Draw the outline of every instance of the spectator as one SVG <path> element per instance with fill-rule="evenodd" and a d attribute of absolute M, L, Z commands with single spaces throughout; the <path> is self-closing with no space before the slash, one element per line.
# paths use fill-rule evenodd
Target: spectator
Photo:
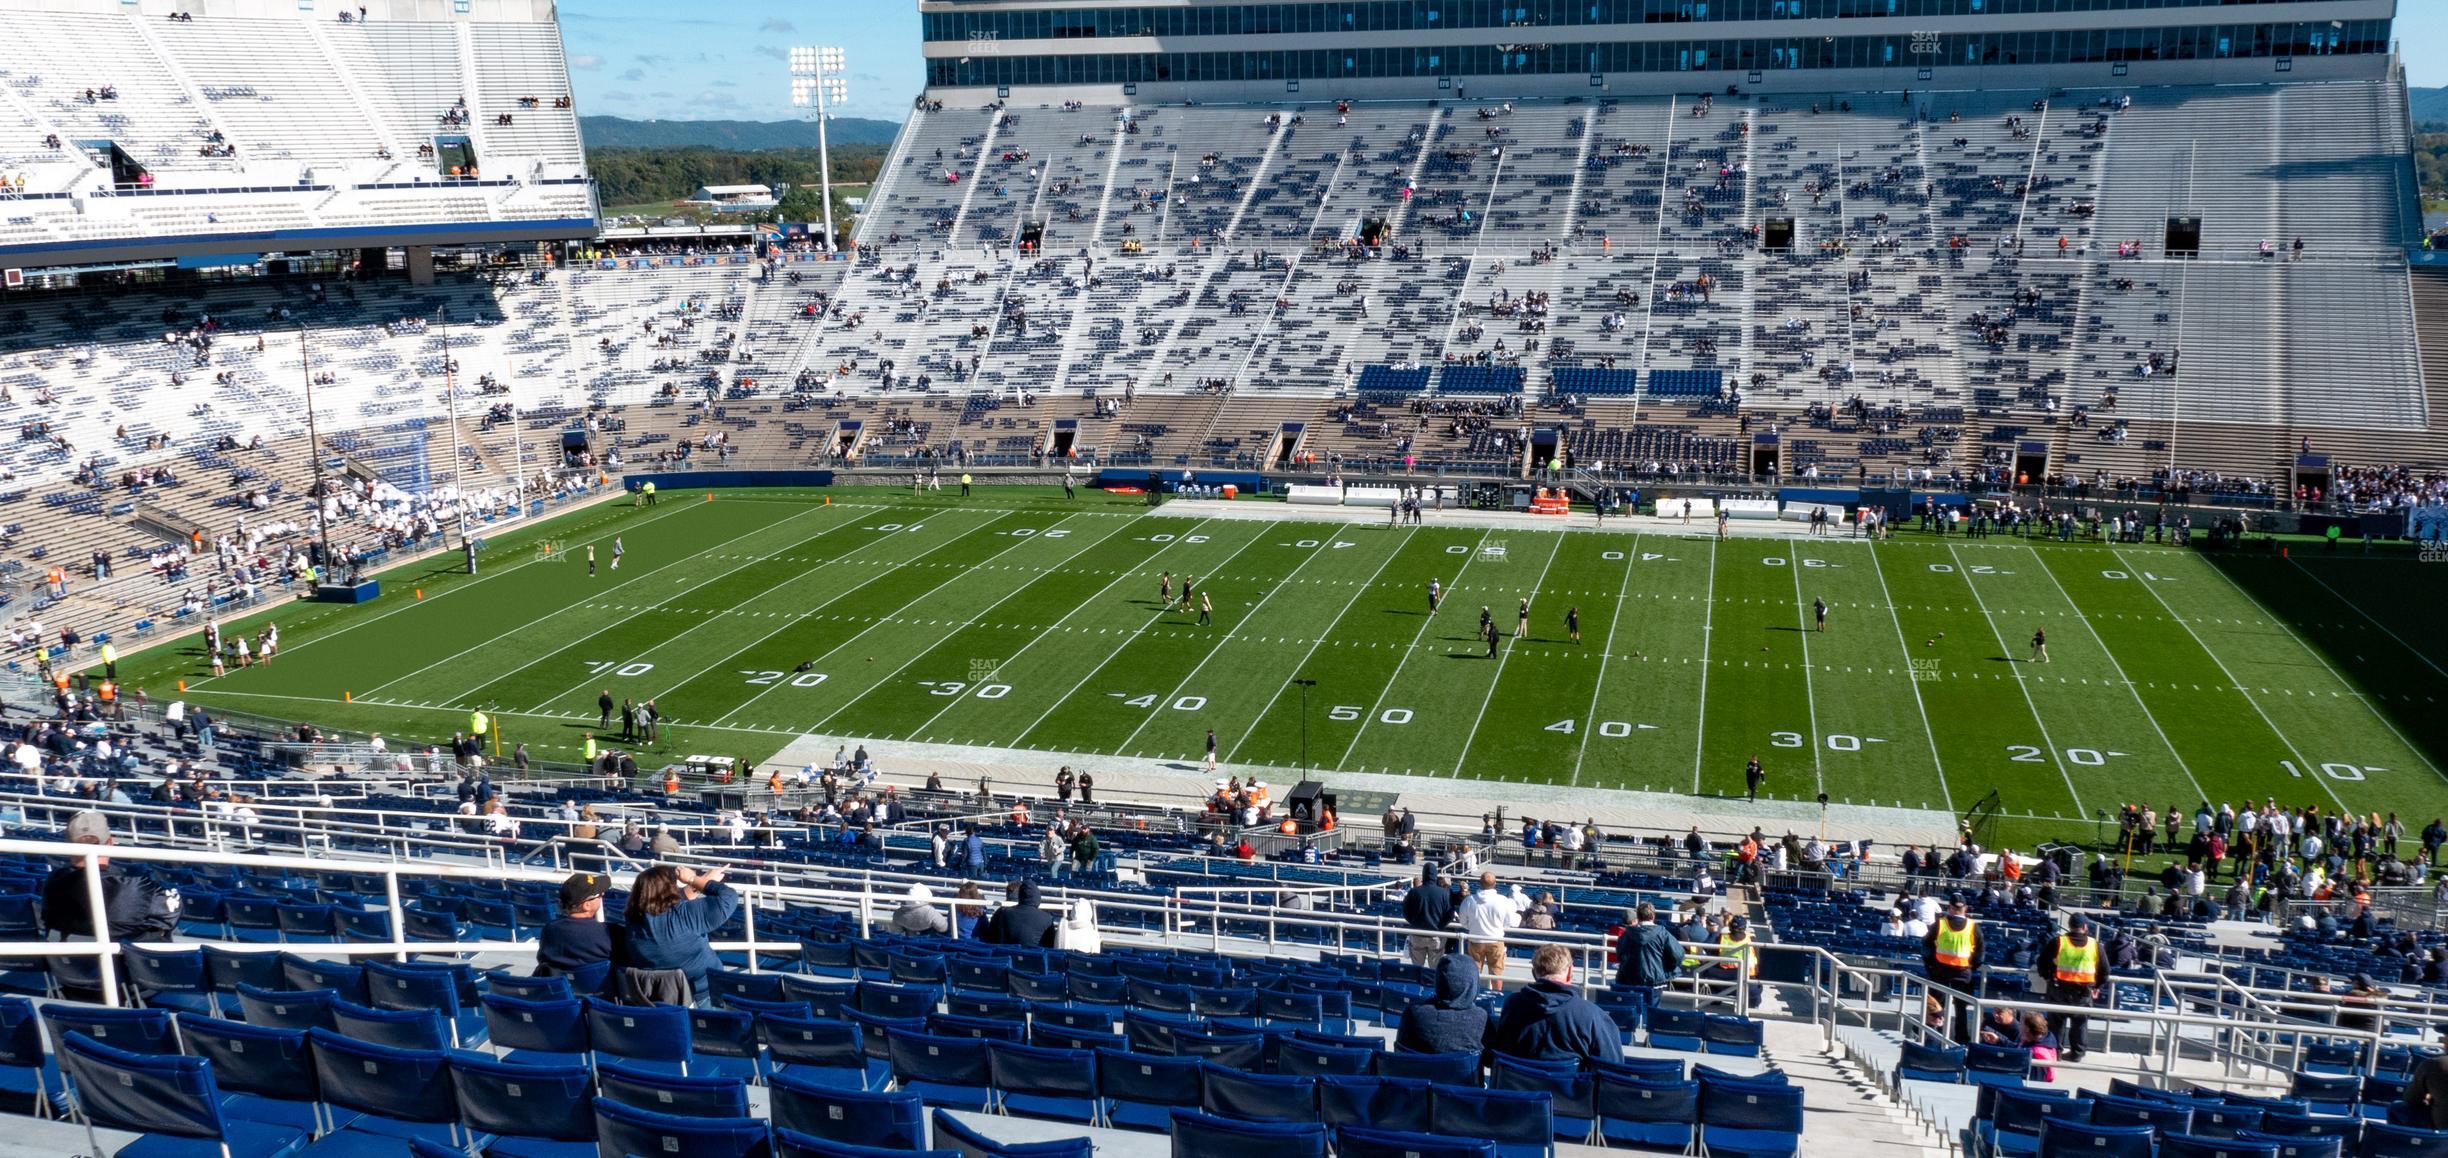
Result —
<path fill-rule="evenodd" d="M 907 891 L 904 902 L 893 915 L 890 923 L 893 933 L 908 935 L 947 935 L 951 930 L 951 923 L 933 904 L 933 892 L 925 884 L 914 884 Z"/>
<path fill-rule="evenodd" d="M 1620 1032 L 1612 1018 L 1575 991 L 1570 952 L 1560 945 L 1542 945 L 1532 957 L 1533 982 L 1507 999 L 1488 1046 L 1493 1053 L 1529 1060 L 1570 1060 L 1619 1062 L 1623 1056 Z"/>
<path fill-rule="evenodd" d="M 985 907 L 981 891 L 975 882 L 964 882 L 956 895 L 952 908 L 953 916 L 954 936 L 963 940 L 976 939 L 979 922 L 984 918 Z"/>
<path fill-rule="evenodd" d="M 173 939 L 181 900 L 177 891 L 163 886 L 143 869 L 114 864 L 108 857 L 97 857 L 106 927 L 110 940 L 120 943 L 163 943 Z M 40 913 L 43 926 L 62 940 L 95 936 L 90 892 L 82 861 L 72 861 L 53 871 L 44 884 Z M 67 823 L 65 837 L 72 844 L 106 846 L 115 842 L 101 813 L 85 810 L 74 815 Z M 103 996 L 97 991 L 63 987 L 63 996 L 96 1002 Z"/>
<path fill-rule="evenodd" d="M 2406 1082 L 2402 1105 L 2407 1120 L 2416 1125 L 2448 1130 L 2448 1055 L 2434 1055 L 2422 1061 L 2414 1070 Z M 2441 1031 L 2443 1045 L 2448 1045 L 2448 1026 L 2442 1026 Z"/>
<path fill-rule="evenodd" d="M 1102 945 L 1095 907 L 1087 897 L 1075 899 L 1060 923 L 1056 934 L 1058 947 L 1068 952 L 1093 954 L 1100 953 Z"/>
<path fill-rule="evenodd" d="M 595 873 L 576 873 L 564 880 L 559 891 L 560 918 L 544 926 L 538 937 L 536 976 L 568 975 L 595 963 L 613 961 L 618 954 L 616 942 L 625 940 L 625 929 L 602 921 L 602 899 L 609 887 L 608 877 Z"/>
<path fill-rule="evenodd" d="M 1041 907 L 1041 891 L 1034 881 L 1017 882 L 1013 903 L 998 910 L 989 918 L 978 939 L 986 943 L 1033 947 L 1054 947 L 1056 918 Z"/>
<path fill-rule="evenodd" d="M 1536 931 L 1553 931 L 1557 926 L 1557 907 L 1550 892 L 1541 891 L 1522 916 L 1522 927 Z"/>
<path fill-rule="evenodd" d="M 1526 908 L 1498 889 L 1494 872 L 1490 870 L 1482 873 L 1479 889 L 1460 905 L 1458 915 L 1465 934 L 1468 954 L 1478 963 L 1491 991 L 1501 992 L 1506 951 L 1504 938 L 1506 930 L 1520 926 L 1522 909 Z"/>
<path fill-rule="evenodd" d="M 1615 987 L 1646 991 L 1650 1005 L 1655 1005 L 1660 992 L 1674 980 L 1682 954 L 1681 945 L 1670 931 L 1657 924 L 1654 905 L 1642 901 L 1634 911 L 1634 922 L 1619 938 L 1616 948 L 1618 971 L 1614 981 Z"/>
<path fill-rule="evenodd" d="M 693 1002 L 703 1002 L 707 994 L 707 972 L 720 966 L 709 944 L 713 932 L 721 927 L 739 910 L 740 896 L 723 883 L 724 869 L 701 873 L 689 867 L 666 865 L 653 866 L 638 875 L 630 890 L 625 918 L 628 937 L 623 963 L 634 970 L 678 970 L 686 975 Z"/>
<path fill-rule="evenodd" d="M 1482 1052 L 1490 1025 L 1489 1013 L 1479 1002 L 1479 969 L 1464 953 L 1445 953 L 1434 962 L 1434 996 L 1410 1004 L 1403 1012 L 1395 1043 L 1397 1051 L 1425 1053 L 1467 1052 L 1475 1056 Z"/>
<path fill-rule="evenodd" d="M 1453 924 L 1455 906 L 1451 885 L 1434 866 L 1423 867 L 1420 881 L 1404 896 L 1403 911 L 1406 924 L 1413 931 L 1408 937 L 1407 948 L 1410 961 L 1414 966 L 1428 967 L 1449 951 L 1450 940 L 1440 934 Z"/>

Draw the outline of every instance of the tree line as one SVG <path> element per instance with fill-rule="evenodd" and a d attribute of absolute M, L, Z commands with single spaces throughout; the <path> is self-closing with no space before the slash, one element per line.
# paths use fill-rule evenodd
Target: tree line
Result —
<path fill-rule="evenodd" d="M 657 149 L 629 148 L 589 148 L 587 164 L 598 185 L 600 202 L 608 207 L 674 201 L 689 197 L 701 186 L 735 184 L 787 185 L 808 190 L 800 202 L 812 210 L 821 176 L 817 150 L 732 151 L 707 148 Z M 889 146 L 856 143 L 832 148 L 832 178 L 836 186 L 872 183 Z M 788 211 L 794 198 L 786 196 L 784 219 L 790 219 Z"/>

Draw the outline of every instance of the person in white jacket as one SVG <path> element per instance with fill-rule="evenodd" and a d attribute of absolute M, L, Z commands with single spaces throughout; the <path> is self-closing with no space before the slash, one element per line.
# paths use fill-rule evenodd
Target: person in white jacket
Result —
<path fill-rule="evenodd" d="M 1459 908 L 1457 915 L 1465 936 L 1466 952 L 1479 967 L 1484 980 L 1491 990 L 1501 991 L 1506 952 L 1505 931 L 1519 926 L 1528 901 L 1517 890 L 1510 896 L 1499 890 L 1494 871 L 1485 871 L 1480 878 L 1480 886 Z"/>

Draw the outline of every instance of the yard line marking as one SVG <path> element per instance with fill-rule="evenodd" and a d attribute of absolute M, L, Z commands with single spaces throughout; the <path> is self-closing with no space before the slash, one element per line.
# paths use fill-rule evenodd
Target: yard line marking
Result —
<path fill-rule="evenodd" d="M 888 685 L 918 659 L 932 652 L 935 648 L 983 618 L 989 612 L 1017 595 L 1023 590 L 1033 584 L 1035 577 L 1030 580 L 1010 585 L 1005 594 L 979 609 L 966 620 L 955 626 L 916 652 L 881 679 L 871 684 L 857 696 L 852 697 L 807 730 L 811 734 L 822 733 L 829 722 L 848 709 L 868 693 Z M 1119 525 L 1105 535 L 1082 544 L 1059 563 L 1040 569 L 1036 578 L 1060 571 L 1063 565 L 1088 550 L 1105 542 L 1131 525 L 1127 522 Z M 1012 545 L 997 553 L 996 558 L 1007 552 L 1039 540 L 1038 536 L 1016 538 Z M 868 628 L 844 641 L 826 654 L 827 658 L 875 626 L 871 624 Z M 1070 516 L 1066 516 L 1052 525 L 1060 526 L 1063 522 L 1067 522 Z M 926 594 L 932 594 L 934 590 L 940 590 L 942 586 L 948 586 L 948 583 L 931 590 Z M 948 697 L 957 701 L 960 696 Z M 763 696 L 766 692 L 760 692 L 757 696 Z"/>
<path fill-rule="evenodd" d="M 809 569 L 792 574 L 752 595 L 733 604 L 734 611 L 754 601 L 765 599 L 799 581 L 825 572 L 837 564 L 852 564 L 860 561 L 850 558 L 861 552 L 897 540 L 897 535 L 887 534 L 855 547 L 841 556 L 828 560 Z M 809 616 L 867 587 L 894 577 L 900 573 L 900 566 L 894 566 L 865 581 L 856 583 L 826 599 L 804 614 Z M 1008 512 L 989 516 L 984 521 L 926 549 L 908 561 L 914 563 L 965 539 L 991 525 Z M 656 641 L 639 655 L 650 655 L 726 617 L 718 617 L 704 620 Z M 562 697 L 580 692 L 587 686 L 598 681 L 593 674 L 551 697 L 531 710 L 540 712 Z M 680 685 L 676 685 L 660 694 L 666 697 Z M 929 591 L 941 587 L 948 579 L 931 587 Z M 737 654 L 736 650 L 723 658 L 727 661 Z M 699 671 L 697 675 L 713 669 L 709 666 Z M 541 661 L 541 657 L 520 669 Z M 482 689 L 482 685 L 466 694 Z"/>
<path fill-rule="evenodd" d="M 1714 581 L 1717 559 L 1717 540 L 1711 539 L 1707 589 L 1703 599 L 1704 619 L 1699 690 L 1698 723 L 1696 731 L 1693 795 L 1701 793 L 1705 754 L 1706 714 L 1707 699 L 1706 692 L 1710 653 L 1713 645 L 1713 627 Z"/>
<path fill-rule="evenodd" d="M 1623 617 L 1623 606 L 1634 561 L 1640 558 L 1641 535 L 1636 532 L 1625 554 L 1623 577 L 1619 582 L 1606 639 L 1602 646 L 1599 674 L 1593 690 L 1580 746 L 1577 750 L 1570 785 L 1577 787 L 1589 744 L 1596 727 L 1595 713 L 1602 691 L 1608 663 L 1612 656 L 1615 633 Z"/>
<path fill-rule="evenodd" d="M 369 690 L 368 694 L 378 694 L 383 690 L 502 641 L 517 633 L 587 605 L 590 600 L 582 599 L 504 631 L 494 633 L 485 640 L 453 655 L 404 674 Z M 785 526 L 808 515 L 826 509 L 822 507 L 815 507 L 777 521 L 765 524 L 716 544 L 717 548 L 725 547 L 762 532 Z M 774 555 L 784 554 L 820 537 L 857 523 L 857 516 L 841 523 L 796 541 Z M 629 580 L 629 584 L 641 583 L 650 577 L 694 561 L 694 556 L 681 558 L 640 574 Z M 657 606 L 685 592 L 676 592 L 648 606 Z M 506 675 L 522 670 L 538 660 L 531 660 Z M 732 571 L 724 571 L 721 575 L 728 575 Z"/>
<path fill-rule="evenodd" d="M 1878 543 L 1873 541 L 1865 543 L 1873 565 L 1874 575 L 1878 580 L 1905 663 L 1907 676 L 1911 677 L 1912 656 L 1907 638 L 1901 628 L 1893 593 L 1887 589 L 1878 556 Z M 1955 812 L 1946 776 L 1924 700 L 1918 689 L 1918 678 L 1910 678 L 1913 697 L 1923 725 L 1925 737 L 1928 741 L 1947 810 L 1951 814 Z"/>
<path fill-rule="evenodd" d="M 542 561 L 539 557 L 532 556 L 527 560 L 480 572 L 476 578 L 436 592 L 427 599 L 396 603 L 391 607 L 359 617 L 352 617 L 335 630 L 310 636 L 293 644 L 283 643 L 282 654 L 291 654 L 394 615 L 419 608 Z M 607 500 L 596 505 L 528 522 L 510 532 L 515 534 L 560 519 L 590 513 L 596 509 L 617 507 L 618 502 Z M 694 507 L 688 504 L 676 504 L 672 511 L 641 518 L 640 523 L 663 519 Z M 226 677 L 207 677 L 189 681 L 190 689 L 198 688 Z M 394 571 L 412 567 L 425 560 L 405 560 L 390 569 Z M 446 553 L 438 552 L 426 559 L 442 559 Z M 778 526 L 782 520 L 764 526 Z M 601 540 L 584 540 L 589 544 Z"/>
<path fill-rule="evenodd" d="M 1494 677 L 1490 681 L 1488 690 L 1467 734 L 1455 768 L 1455 776 L 1459 774 L 1498 685 L 1505 665 L 1519 642 L 1518 633 L 1516 638 L 1508 642 L 1500 651 Z M 1529 589 L 1534 596 L 1538 595 L 1555 558 L 1560 552 L 1564 537 L 1558 534 L 1549 558 Z"/>
<path fill-rule="evenodd" d="M 1409 545 L 1409 539 L 1415 536 L 1419 527 L 1404 528 L 1403 542 L 1397 544 L 1367 581 L 1360 583 L 1346 603 L 1337 613 L 1317 639 L 1309 641 L 1311 646 L 1289 670 L 1296 678 L 1331 635 L 1335 624 L 1340 623 L 1362 596 L 1371 589 L 1395 556 Z M 1252 721 L 1253 725 L 1264 720 L 1291 684 L 1288 680 L 1280 685 Z M 1250 734 L 1247 730 L 1235 740 L 1233 748 L 1224 754 L 1221 762 L 1230 763 Z"/>
<path fill-rule="evenodd" d="M 2166 735 L 2162 727 L 2139 694 L 2139 689 L 2128 677 L 2087 616 L 2077 616 L 2108 658 L 2115 678 L 2126 685 L 2136 704 L 2141 710 L 2200 798 L 2206 801 L 2208 796 L 2180 753 Z M 2076 605 L 2039 552 L 2026 546 L 2025 550 L 2033 555 L 2033 562 L 2071 607 Z"/>
<path fill-rule="evenodd" d="M 1334 766 L 1339 769 L 1356 749 L 1358 743 L 1382 707 L 1385 699 L 1399 680 L 1400 673 L 1435 620 L 1437 615 L 1432 614 L 1424 619 L 1414 638 L 1371 706 L 1369 715 L 1364 717 L 1342 756 L 1338 758 Z M 1479 556 L 1479 550 L 1475 549 L 1465 556 L 1465 561 L 1455 574 L 1454 582 L 1448 585 L 1445 594 L 1440 600 L 1440 605 L 1460 589 L 1462 576 Z M 1483 531 L 1476 543 L 1484 545 L 1488 532 Z"/>
<path fill-rule="evenodd" d="M 2448 671 L 2405 640 L 2394 631 L 2355 602 L 2347 599 L 2338 593 L 2299 560 L 2295 560 L 2288 556 L 2288 562 L 2339 601 L 2351 608 L 2437 674 L 2448 678 Z"/>
<path fill-rule="evenodd" d="M 1240 620 L 1245 625 L 1255 620 L 1274 595 L 1291 584 L 1291 575 L 1296 575 L 1313 561 L 1330 553 L 1331 548 L 1325 545 L 1333 540 L 1320 540 L 1320 546 L 1310 549 L 1310 554 L 1299 562 L 1287 576 L 1268 591 Z M 1159 703 L 1168 704 L 1174 702 L 1195 677 L 1214 657 L 1233 636 L 1228 632 L 1225 639 L 1217 642 Z M 1121 743 L 1121 747 L 1128 747 L 1135 743 L 1139 735 L 1156 719 L 1157 713 L 1151 709 L 1146 718 Z"/>
<path fill-rule="evenodd" d="M 2375 719 L 2395 737 L 2417 761 L 2433 771 L 2435 775 L 2448 776 L 2442 773 L 2436 765 L 2432 764 L 2423 751 L 2408 740 L 2379 708 L 2374 697 L 2358 695 L 2354 697 L 2364 703 Z M 2356 686 L 2345 680 L 2328 662 L 2326 658 L 2304 641 L 2300 635 L 2282 623 L 2277 623 L 2276 627 L 2317 663 L 2342 688 L 2351 690 Z M 2243 599 L 2253 606 L 2259 606 L 2256 600 L 2216 566 L 2205 563 L 2205 568 L 2216 573 Z M 2298 761 L 2298 767 L 2305 769 L 2307 777 L 2316 766 L 2304 761 L 2300 751 L 2288 740 L 2289 750 L 2294 751 Z M 2323 782 L 2324 789 L 2328 790 L 2341 809 L 2347 808 L 2327 783 L 2328 779 L 2325 775 L 2317 778 Z M 2163 607 L 2168 606 L 2155 589 L 2151 589 L 2154 598 L 2159 599 Z M 2122 554 L 2112 552 L 2122 563 Z M 2279 732 L 2281 739 L 2286 739 L 2283 733 Z M 2222 660 L 2221 671 L 2226 671 Z M 2256 711 L 2260 710 L 2256 700 L 2255 705 Z M 2173 615 L 2173 607 L 2168 607 L 2169 611 Z M 2212 659 L 2217 660 L 2217 656 L 2213 652 Z M 2272 723 L 2273 733 L 2278 731 Z M 2205 651 L 2209 650 L 2206 644 L 2203 644 Z M 2199 643 L 2199 638 L 2197 634 L 2195 638 Z M 2229 679 L 2233 681 L 2232 672 Z M 2268 717 L 2264 714 L 2265 722 Z M 2192 630 L 2188 624 L 2188 631 Z M 2251 698 L 2248 692 L 2247 699 Z"/>
<path fill-rule="evenodd" d="M 1802 569 L 1802 541 L 1793 543 L 1792 564 L 1786 568 L 1792 574 L 1796 596 L 1795 610 L 1803 654 L 1806 693 L 1806 708 L 1809 714 L 1816 794 L 1824 795 L 1825 789 L 1822 749 L 1825 743 L 1817 729 L 1815 682 L 1811 673 L 1812 667 L 1809 641 L 1812 631 L 1800 578 Z"/>
<path fill-rule="evenodd" d="M 1160 622 L 1167 609 L 1160 608 L 1145 624 L 1124 633 L 1122 639 L 1109 654 L 1089 668 L 1077 682 L 1026 727 L 1015 735 L 1008 747 L 1023 747 L 1020 741 L 1024 739 L 1108 665 L 1133 641 Z M 1210 578 L 1221 573 L 1246 550 L 1268 537 L 1276 525 L 1272 520 L 1252 520 L 1256 534 L 1216 566 L 1206 569 Z M 1118 745 L 1114 753 L 1121 754 Z M 1178 538 L 1173 545 L 1181 545 Z"/>
<path fill-rule="evenodd" d="M 2077 817 L 2086 811 L 2065 764 L 2062 753 L 2053 742 L 2044 719 L 2038 711 L 2027 683 L 2018 675 L 2015 680 L 2048 750 L 2052 761 L 2059 769 L 2075 806 Z M 2008 662 L 2017 662 L 1995 619 L 1987 612 L 1985 602 L 1955 549 L 1950 545 L 1947 549 L 1959 575 L 1972 595 L 1975 603 L 1988 623 Z"/>

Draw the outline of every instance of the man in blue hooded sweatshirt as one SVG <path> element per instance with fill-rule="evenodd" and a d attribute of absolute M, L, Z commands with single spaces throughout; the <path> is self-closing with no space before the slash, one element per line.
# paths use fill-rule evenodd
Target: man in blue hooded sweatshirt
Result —
<path fill-rule="evenodd" d="M 1620 1062 L 1623 1056 L 1620 1033 L 1614 1021 L 1595 1004 L 1581 997 L 1574 988 L 1570 953 L 1560 945 L 1540 946 L 1532 960 L 1533 984 L 1515 992 L 1505 1003 L 1487 1048 L 1496 1053 L 1529 1060 L 1589 1060 Z"/>
<path fill-rule="evenodd" d="M 1410 1004 L 1404 1012 L 1395 1041 L 1396 1050 L 1423 1053 L 1482 1052 L 1491 1020 L 1488 1011 L 1478 1004 L 1479 976 L 1477 964 L 1461 953 L 1450 952 L 1438 959 L 1434 968 L 1435 984 L 1434 997 Z"/>

